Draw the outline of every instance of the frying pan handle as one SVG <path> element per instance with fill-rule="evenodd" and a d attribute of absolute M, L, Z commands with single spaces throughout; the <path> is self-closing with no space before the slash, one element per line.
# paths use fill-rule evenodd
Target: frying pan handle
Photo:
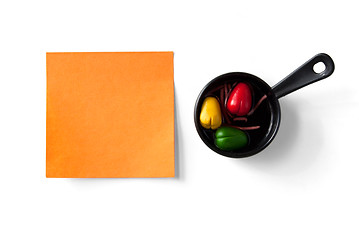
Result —
<path fill-rule="evenodd" d="M 321 53 L 316 55 L 301 66 L 281 81 L 272 87 L 273 91 L 277 98 L 280 98 L 290 93 L 308 85 L 315 82 L 328 77 L 333 73 L 335 68 L 334 63 L 330 56 L 324 53 Z M 326 69 L 320 73 L 314 72 L 313 68 L 315 64 L 320 62 L 324 63 Z"/>

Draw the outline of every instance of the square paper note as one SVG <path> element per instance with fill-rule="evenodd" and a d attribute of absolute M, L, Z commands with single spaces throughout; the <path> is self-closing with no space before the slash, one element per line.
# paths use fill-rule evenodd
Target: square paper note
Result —
<path fill-rule="evenodd" d="M 173 72 L 173 52 L 140 52 L 112 53 L 47 53 L 47 116 L 46 177 L 87 178 L 150 177 L 174 177 L 174 95 Z"/>

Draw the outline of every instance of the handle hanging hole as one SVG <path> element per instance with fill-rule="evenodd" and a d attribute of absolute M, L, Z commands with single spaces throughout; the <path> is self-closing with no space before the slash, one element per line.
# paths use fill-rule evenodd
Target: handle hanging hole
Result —
<path fill-rule="evenodd" d="M 323 73 L 326 68 L 325 64 L 323 62 L 320 62 L 316 63 L 313 67 L 313 71 L 318 74 Z"/>

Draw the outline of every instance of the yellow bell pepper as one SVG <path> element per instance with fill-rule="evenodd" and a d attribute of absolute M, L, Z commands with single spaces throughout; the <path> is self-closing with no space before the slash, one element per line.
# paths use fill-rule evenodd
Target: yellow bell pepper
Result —
<path fill-rule="evenodd" d="M 222 123 L 222 118 L 220 105 L 218 101 L 215 97 L 206 97 L 202 105 L 200 116 L 200 122 L 203 127 L 207 129 L 216 129 L 220 127 Z"/>

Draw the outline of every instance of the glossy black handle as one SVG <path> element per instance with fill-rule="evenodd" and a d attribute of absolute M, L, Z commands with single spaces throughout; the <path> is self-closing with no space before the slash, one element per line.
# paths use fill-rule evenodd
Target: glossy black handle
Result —
<path fill-rule="evenodd" d="M 321 53 L 316 55 L 301 66 L 281 81 L 272 87 L 273 91 L 277 98 L 280 98 L 290 93 L 310 84 L 328 77 L 333 73 L 335 68 L 334 63 L 330 56 L 324 53 Z M 318 62 L 323 62 L 325 66 L 325 70 L 320 73 L 314 72 L 313 68 L 315 64 L 320 63 Z"/>

